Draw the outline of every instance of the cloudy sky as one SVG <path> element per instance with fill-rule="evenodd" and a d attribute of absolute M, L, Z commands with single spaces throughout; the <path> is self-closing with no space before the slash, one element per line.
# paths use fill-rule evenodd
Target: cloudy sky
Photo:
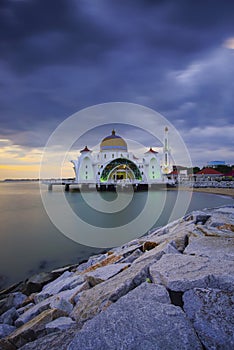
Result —
<path fill-rule="evenodd" d="M 212 160 L 223 160 L 234 165 L 233 147 L 234 143 L 234 2 L 230 0 L 52 0 L 0 0 L 0 179 L 8 177 L 38 177 L 39 162 L 43 147 L 53 130 L 67 117 L 84 108 L 97 104 L 109 102 L 127 102 L 140 104 L 158 111 L 180 132 L 190 152 L 193 164 L 201 166 Z M 145 138 L 144 146 L 150 146 Z"/>

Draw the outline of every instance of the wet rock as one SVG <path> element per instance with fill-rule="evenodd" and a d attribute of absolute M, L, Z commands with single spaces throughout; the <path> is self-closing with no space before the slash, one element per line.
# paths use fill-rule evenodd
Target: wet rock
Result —
<path fill-rule="evenodd" d="M 11 325 L 5 324 L 0 324 L 0 339 L 5 337 L 7 336 L 11 333 L 17 328 Z"/>
<path fill-rule="evenodd" d="M 17 319 L 19 315 L 18 312 L 17 312 L 15 307 L 12 307 L 0 316 L 0 323 L 8 324 L 9 325 L 13 325 L 15 320 Z"/>
<path fill-rule="evenodd" d="M 38 335 L 42 333 L 45 329 L 46 324 L 50 322 L 59 317 L 64 316 L 64 312 L 60 310 L 54 309 L 49 309 L 51 310 L 46 310 L 31 320 L 14 331 L 7 339 L 17 347 L 21 347 L 22 346 L 28 342 L 35 340 Z"/>
<path fill-rule="evenodd" d="M 185 291 L 194 288 L 206 288 L 204 287 L 216 288 L 226 290 L 232 290 L 234 285 L 234 262 L 226 260 L 224 261 L 211 259 L 204 257 L 181 254 L 166 254 L 156 263 L 150 267 L 150 275 L 153 282 L 162 284 L 172 291 Z"/>
<path fill-rule="evenodd" d="M 52 270 L 52 272 L 51 273 L 56 276 L 56 275 L 60 275 L 65 272 L 68 271 L 75 270 L 78 266 L 80 264 L 72 264 L 74 265 L 70 265 L 60 268 L 59 268 Z"/>
<path fill-rule="evenodd" d="M 58 331 L 70 329 L 69 328 L 72 326 L 76 324 L 70 317 L 60 317 L 53 321 L 48 323 L 46 326 L 46 330 L 47 334 Z"/>
<path fill-rule="evenodd" d="M 151 284 L 145 284 L 142 286 L 138 287 L 117 301 L 117 302 L 85 324 L 68 346 L 67 350 L 75 350 L 80 349 L 84 350 L 93 349 L 97 350 L 126 349 L 152 350 L 159 349 L 189 349 L 202 349 L 201 344 L 193 328 L 181 308 L 177 307 L 166 302 L 162 303 L 158 293 L 158 286 Z"/>
<path fill-rule="evenodd" d="M 97 285 L 91 289 L 87 291 L 85 291 L 81 294 L 77 304 L 74 308 L 70 316 L 76 320 L 83 322 L 93 317 L 98 313 L 105 309 L 114 302 L 134 288 L 144 282 L 148 276 L 148 267 L 145 263 L 139 264 L 135 264 L 113 277 L 109 280 Z"/>
<path fill-rule="evenodd" d="M 203 238 L 193 239 L 186 248 L 184 252 L 186 254 L 201 256 L 208 257 L 215 259 L 234 260 L 234 238 L 228 238 L 208 237 L 201 237 Z"/>
<path fill-rule="evenodd" d="M 50 282 L 56 278 L 57 277 L 56 274 L 44 272 L 39 273 L 29 278 L 25 283 L 25 294 L 29 295 L 32 293 L 41 291 L 44 285 Z"/>
<path fill-rule="evenodd" d="M 35 298 L 34 297 L 35 302 L 39 302 L 49 297 L 50 296 L 57 294 L 62 291 L 72 289 L 81 284 L 84 282 L 84 277 L 79 275 L 72 272 L 66 271 L 59 277 L 53 281 L 45 285 L 40 293 L 37 294 Z"/>
<path fill-rule="evenodd" d="M 234 298 L 233 293 L 212 289 L 203 289 L 195 288 L 194 290 L 190 290 L 184 293 L 183 298 L 185 311 L 192 323 L 201 341 L 206 349 L 222 349 L 226 350 L 234 348 L 234 334 L 233 330 L 234 320 Z"/>

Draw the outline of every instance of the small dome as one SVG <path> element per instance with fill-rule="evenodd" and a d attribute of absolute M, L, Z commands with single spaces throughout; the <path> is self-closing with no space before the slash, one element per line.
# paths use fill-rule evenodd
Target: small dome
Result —
<path fill-rule="evenodd" d="M 80 151 L 80 153 L 86 152 L 90 152 L 92 151 L 88 149 L 87 145 L 86 144 L 85 148 Z"/>
<path fill-rule="evenodd" d="M 115 134 L 115 130 L 112 130 L 112 134 L 109 136 L 105 137 L 102 141 L 100 145 L 100 151 L 123 151 L 127 152 L 127 144 L 124 139 L 119 136 Z"/>

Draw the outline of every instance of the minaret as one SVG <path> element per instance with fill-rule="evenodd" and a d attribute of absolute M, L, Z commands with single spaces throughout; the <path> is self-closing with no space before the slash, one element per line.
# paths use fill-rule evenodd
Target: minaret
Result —
<path fill-rule="evenodd" d="M 163 171 L 166 175 L 167 174 L 171 171 L 170 166 L 170 160 L 169 158 L 170 154 L 168 138 L 168 128 L 166 125 L 165 129 L 164 138 L 163 156 L 163 167 L 162 165 Z"/>

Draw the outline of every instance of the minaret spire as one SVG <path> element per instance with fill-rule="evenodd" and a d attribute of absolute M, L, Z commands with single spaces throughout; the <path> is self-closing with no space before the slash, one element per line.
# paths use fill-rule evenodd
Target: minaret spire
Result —
<path fill-rule="evenodd" d="M 166 174 L 170 172 L 170 153 L 169 144 L 168 131 L 168 127 L 166 126 L 164 130 L 164 141 L 163 154 L 164 152 L 163 159 L 163 172 Z"/>

